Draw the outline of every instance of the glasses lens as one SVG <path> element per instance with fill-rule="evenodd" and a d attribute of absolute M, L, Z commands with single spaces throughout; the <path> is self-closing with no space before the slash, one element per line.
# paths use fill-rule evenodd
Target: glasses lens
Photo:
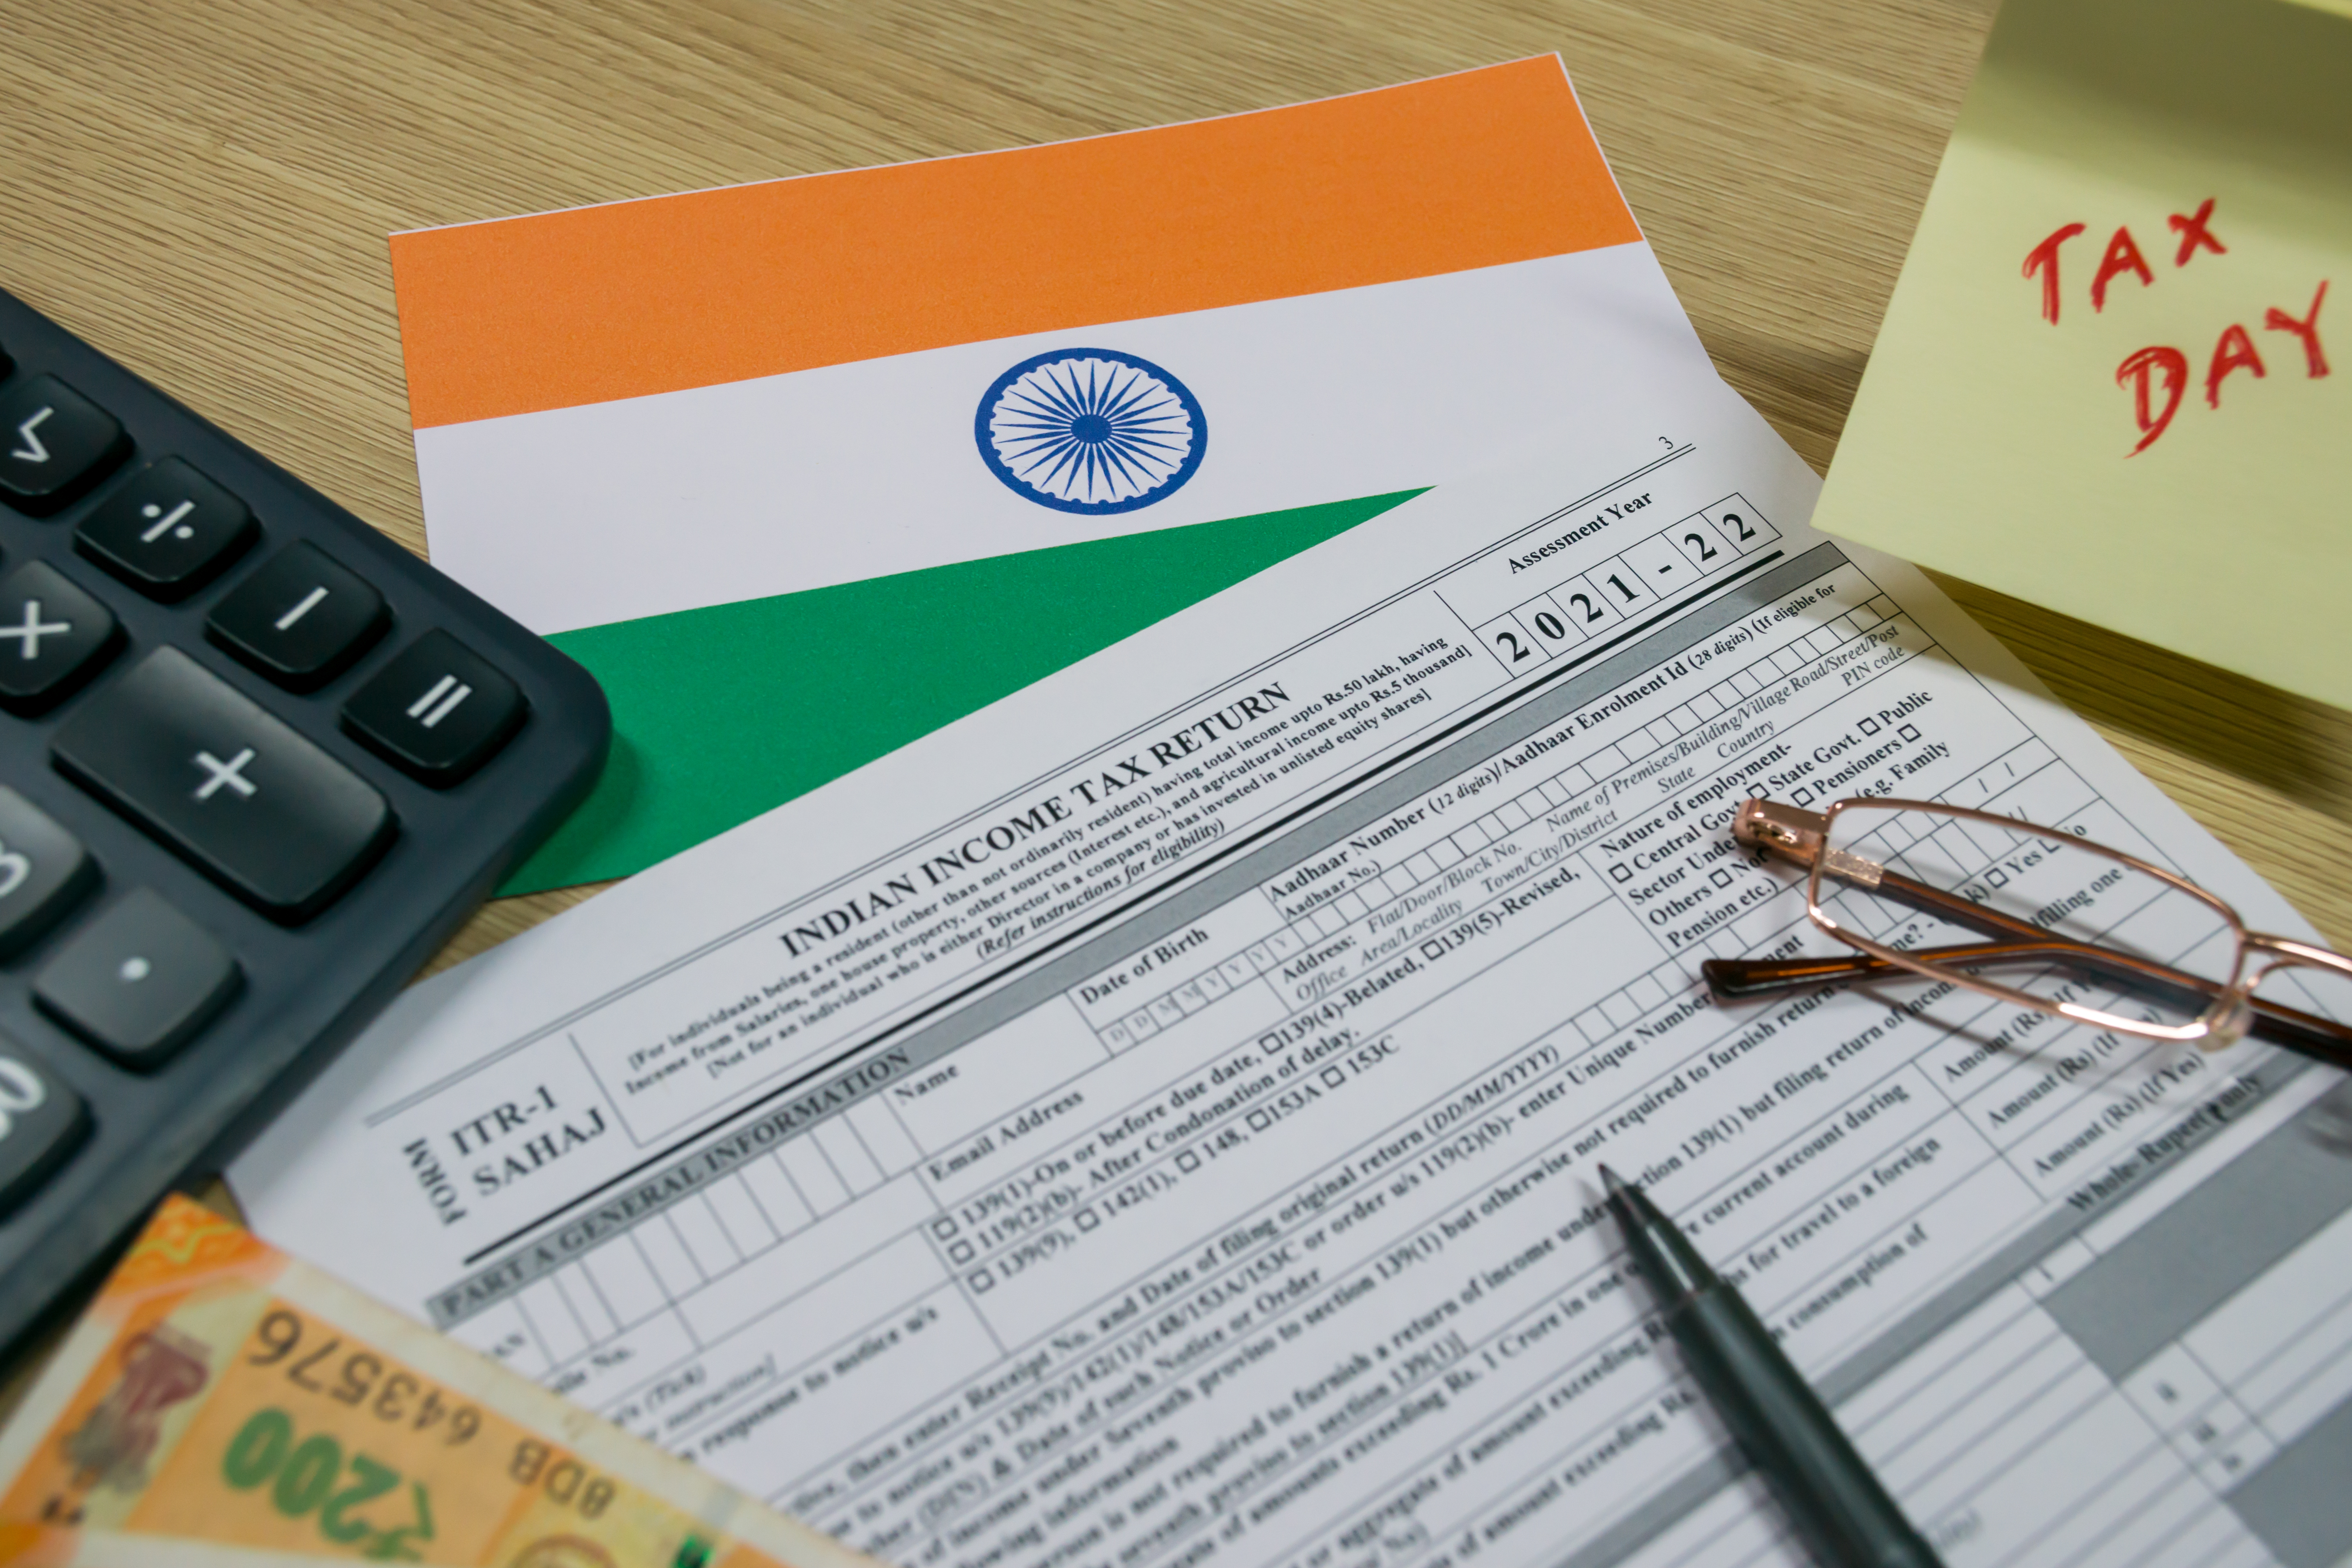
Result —
<path fill-rule="evenodd" d="M 2211 1014 L 2217 994 L 2233 982 L 2239 959 L 2238 933 L 2231 918 L 2195 895 L 2060 831 L 1910 807 L 1853 805 L 1833 815 L 1818 891 L 1822 911 L 1841 928 L 1924 960 L 1943 978 L 1996 984 L 2050 1006 L 2071 1003 L 2157 1027 L 2179 1027 Z"/>

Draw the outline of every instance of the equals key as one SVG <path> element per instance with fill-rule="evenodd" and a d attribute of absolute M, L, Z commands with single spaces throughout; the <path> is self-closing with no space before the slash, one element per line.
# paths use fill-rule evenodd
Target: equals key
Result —
<path fill-rule="evenodd" d="M 364 743 L 427 785 L 445 789 L 472 773 L 509 739 L 526 717 L 527 702 L 513 680 L 443 630 L 423 634 L 362 685 L 342 710 L 342 726 Z"/>
<path fill-rule="evenodd" d="M 427 690 L 406 709 L 404 716 L 416 721 L 425 730 L 434 730 L 472 694 L 474 688 L 460 681 L 455 675 L 443 674 Z"/>
<path fill-rule="evenodd" d="M 226 596 L 206 619 L 207 636 L 278 684 L 294 691 L 312 691 L 338 675 L 381 636 L 388 620 L 384 600 L 376 589 L 311 544 L 299 542 L 280 551 Z"/>

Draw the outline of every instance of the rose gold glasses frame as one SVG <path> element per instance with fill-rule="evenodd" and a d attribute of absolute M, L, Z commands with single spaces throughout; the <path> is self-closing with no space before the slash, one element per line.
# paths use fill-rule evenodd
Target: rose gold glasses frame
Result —
<path fill-rule="evenodd" d="M 1991 813 L 1925 801 L 1851 796 L 1818 814 L 1756 798 L 1742 804 L 1731 824 L 1734 839 L 1806 868 L 1807 914 L 1816 926 L 1867 956 L 1860 964 L 1851 960 L 1710 961 L 1703 966 L 1712 985 L 1733 994 L 1811 982 L 1877 978 L 1895 969 L 1958 984 L 2043 1013 L 2129 1035 L 2221 1048 L 2253 1028 L 2340 1065 L 2352 1066 L 2352 1027 L 2252 997 L 2255 988 L 2280 968 L 2313 966 L 2352 978 L 2352 958 L 2294 939 L 2249 931 L 2232 907 L 2182 878 L 2137 858 L 2072 834 Z M 2237 942 L 2230 975 L 2219 984 L 2121 952 L 2061 937 L 1828 845 L 1833 823 L 1848 808 L 1907 809 L 2033 833 L 2126 866 L 2202 903 L 2226 924 Z M 1959 973 L 1958 966 L 2016 962 L 2047 963 L 2057 957 L 2201 994 L 2210 1001 L 2200 1019 L 2181 1026 L 2153 1024 L 2069 1002 L 2051 1001 L 1979 976 Z M 1991 942 L 1905 952 L 1840 924 L 1822 905 L 1824 877 L 1887 894 L 1986 931 Z M 2249 975 L 2250 963 L 2264 956 L 2272 960 Z"/>

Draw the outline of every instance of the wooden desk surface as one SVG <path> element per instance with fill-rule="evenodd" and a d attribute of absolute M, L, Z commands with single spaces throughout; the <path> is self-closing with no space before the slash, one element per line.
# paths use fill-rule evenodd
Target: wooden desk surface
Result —
<path fill-rule="evenodd" d="M 906 0 L 541 1 L 226 0 L 176 6 L 58 0 L 11 7 L 0 84 L 0 281 L 416 550 L 424 547 L 384 235 L 408 228 L 802 173 L 1022 144 L 1279 104 L 1558 49 L 1635 211 L 1721 371 L 1816 468 L 1826 468 L 1996 0 Z M 2064 698 L 2342 945 L 2352 942 L 2352 718 L 2001 597 L 1949 586 Z M 478 952 L 593 891 L 577 889 L 494 903 L 452 942 L 441 963 Z"/>

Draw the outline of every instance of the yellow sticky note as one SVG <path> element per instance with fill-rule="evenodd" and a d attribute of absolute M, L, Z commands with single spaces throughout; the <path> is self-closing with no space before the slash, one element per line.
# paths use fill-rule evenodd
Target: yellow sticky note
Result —
<path fill-rule="evenodd" d="M 1937 176 L 1814 519 L 1817 526 L 2309 697 L 2352 707 L 2352 24 L 2335 6 L 2268 0 L 2007 0 Z"/>

